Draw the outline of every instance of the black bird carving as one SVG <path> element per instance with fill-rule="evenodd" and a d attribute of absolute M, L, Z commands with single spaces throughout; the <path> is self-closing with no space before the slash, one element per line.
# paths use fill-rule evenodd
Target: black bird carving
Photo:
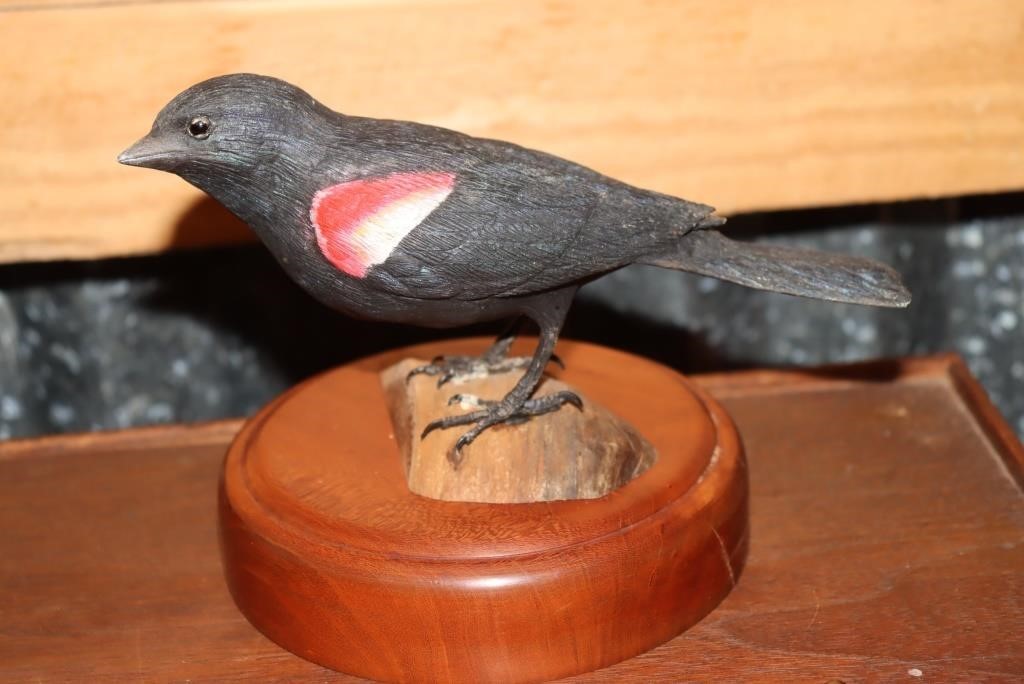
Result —
<path fill-rule="evenodd" d="M 523 420 L 580 400 L 569 392 L 531 399 L 550 358 L 572 298 L 583 283 L 635 262 L 702 274 L 760 289 L 834 301 L 905 307 L 910 299 L 897 274 L 887 266 L 862 258 L 733 241 L 714 229 L 725 222 L 709 206 L 637 188 L 561 158 L 515 145 L 416 123 L 349 116 L 332 111 L 295 86 L 274 78 L 240 73 L 203 81 L 178 95 L 159 113 L 149 133 L 118 157 L 121 163 L 170 171 L 208 193 L 241 218 L 256 232 L 292 279 L 323 304 L 355 317 L 435 327 L 451 327 L 489 320 L 530 318 L 540 327 L 539 345 L 529 361 L 506 358 L 514 332 L 510 329 L 482 358 L 445 357 L 417 371 L 439 376 L 439 383 L 465 372 L 502 372 L 526 368 L 516 386 L 500 401 L 478 401 L 478 410 L 433 422 L 426 430 L 471 424 L 450 456 L 457 465 L 463 448 L 492 425 Z"/>

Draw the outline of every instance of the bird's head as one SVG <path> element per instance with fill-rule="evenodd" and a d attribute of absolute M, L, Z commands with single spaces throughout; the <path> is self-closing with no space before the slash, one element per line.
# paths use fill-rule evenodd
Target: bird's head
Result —
<path fill-rule="evenodd" d="M 173 98 L 157 116 L 150 132 L 118 156 L 118 161 L 124 164 L 164 170 L 177 174 L 202 187 L 204 177 L 222 174 L 242 174 L 269 160 L 288 156 L 289 146 L 304 138 L 305 129 L 317 116 L 321 107 L 312 97 L 297 87 L 277 79 L 250 74 L 233 74 L 210 79 L 194 85 Z"/>

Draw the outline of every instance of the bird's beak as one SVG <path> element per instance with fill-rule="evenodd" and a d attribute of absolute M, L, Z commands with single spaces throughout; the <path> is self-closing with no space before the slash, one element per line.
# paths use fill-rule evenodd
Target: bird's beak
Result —
<path fill-rule="evenodd" d="M 159 140 L 155 139 L 151 133 L 138 141 L 119 155 L 117 159 L 119 163 L 133 166 L 153 168 L 161 168 L 160 160 L 166 160 L 174 153 L 166 149 Z"/>

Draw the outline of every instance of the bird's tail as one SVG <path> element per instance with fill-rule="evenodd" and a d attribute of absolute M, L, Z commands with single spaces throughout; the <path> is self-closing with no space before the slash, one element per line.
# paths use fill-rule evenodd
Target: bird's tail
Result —
<path fill-rule="evenodd" d="M 911 295 L 902 284 L 899 274 L 887 265 L 865 258 L 821 252 L 779 245 L 733 241 L 716 230 L 700 229 L 687 234 L 680 240 L 677 252 L 645 259 L 640 262 L 662 267 L 692 272 L 759 289 L 831 301 L 891 307 L 905 307 L 910 303 Z"/>

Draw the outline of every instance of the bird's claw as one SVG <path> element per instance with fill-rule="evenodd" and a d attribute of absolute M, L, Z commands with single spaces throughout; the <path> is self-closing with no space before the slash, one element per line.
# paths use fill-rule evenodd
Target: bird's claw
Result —
<path fill-rule="evenodd" d="M 448 455 L 448 459 L 454 470 L 458 469 L 464 459 L 464 450 L 483 430 L 477 427 L 475 427 L 459 437 L 456 441 L 452 449 Z"/>
<path fill-rule="evenodd" d="M 483 407 L 466 413 L 443 417 L 429 423 L 421 433 L 421 440 L 435 430 L 465 425 L 473 425 L 473 427 L 457 439 L 448 457 L 453 468 L 457 468 L 463 463 L 463 450 L 485 431 L 494 426 L 503 424 L 512 425 L 524 423 L 534 417 L 555 411 L 568 403 L 580 410 L 583 410 L 583 401 L 578 395 L 570 391 L 561 391 L 529 400 L 516 409 L 508 409 L 506 404 L 489 400 L 483 400 L 471 395 L 456 394 L 448 401 L 449 405 L 466 404 Z"/>
<path fill-rule="evenodd" d="M 560 397 L 560 403 L 551 410 L 553 410 L 558 408 L 566 403 L 573 405 L 578 410 L 582 411 L 584 409 L 582 400 L 576 393 L 569 391 L 556 392 L 554 396 Z"/>

